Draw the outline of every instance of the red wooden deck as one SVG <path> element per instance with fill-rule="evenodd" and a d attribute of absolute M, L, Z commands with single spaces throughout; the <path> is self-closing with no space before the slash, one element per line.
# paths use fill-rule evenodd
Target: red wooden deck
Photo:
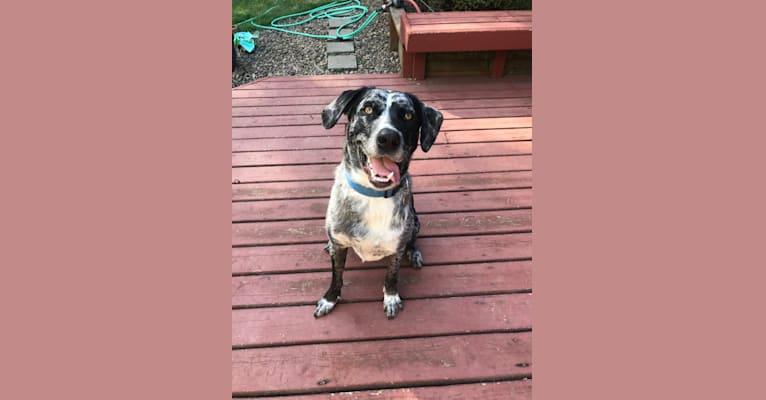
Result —
<path fill-rule="evenodd" d="M 232 396 L 296 399 L 531 399 L 531 269 L 532 145 L 531 78 L 514 76 L 501 79 L 469 78 L 410 81 L 393 74 L 271 77 L 232 90 L 232 223 Z M 320 110 L 342 91 L 366 85 L 409 91 L 443 112 L 445 120 L 436 143 L 428 154 L 417 151 L 410 168 L 414 183 L 415 199 L 422 226 L 418 242 L 426 262 L 420 271 L 403 264 L 399 287 L 406 308 L 392 321 L 383 313 L 381 288 L 385 270 L 381 262 L 363 264 L 349 251 L 342 302 L 328 317 L 313 319 L 313 306 L 329 285 L 331 275 L 323 223 L 335 166 L 340 161 L 345 117 L 330 131 L 321 126 Z"/>

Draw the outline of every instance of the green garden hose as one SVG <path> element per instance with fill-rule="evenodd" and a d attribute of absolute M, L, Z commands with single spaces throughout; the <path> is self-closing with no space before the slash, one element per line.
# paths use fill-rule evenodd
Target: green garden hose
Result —
<path fill-rule="evenodd" d="M 347 0 L 345 1 L 337 1 L 302 12 L 278 17 L 272 20 L 270 26 L 260 25 L 254 22 L 255 17 L 245 20 L 234 25 L 239 26 L 248 23 L 256 28 L 273 30 L 308 37 L 320 39 L 334 39 L 347 40 L 351 39 L 365 28 L 383 10 L 390 5 L 390 3 L 379 8 L 373 10 L 364 22 L 352 32 L 345 34 L 340 33 L 345 27 L 362 19 L 370 10 L 361 4 L 359 0 Z M 350 20 L 338 27 L 334 36 L 330 35 L 318 35 L 286 29 L 307 23 L 316 19 L 323 19 L 321 18 L 334 19 L 347 18 Z M 300 17 L 304 17 L 295 22 L 289 23 L 280 21 Z"/>

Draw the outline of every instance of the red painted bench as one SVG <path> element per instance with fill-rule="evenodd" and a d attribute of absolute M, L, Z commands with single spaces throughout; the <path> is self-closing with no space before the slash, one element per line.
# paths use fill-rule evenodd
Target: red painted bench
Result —
<path fill-rule="evenodd" d="M 402 13 L 401 18 L 401 27 L 400 38 L 403 46 L 402 59 L 402 70 L 404 78 L 425 79 L 426 53 L 441 52 L 484 51 L 495 51 L 491 77 L 502 77 L 507 50 L 532 49 L 532 11 L 520 11 L 439 12 L 421 13 Z"/>

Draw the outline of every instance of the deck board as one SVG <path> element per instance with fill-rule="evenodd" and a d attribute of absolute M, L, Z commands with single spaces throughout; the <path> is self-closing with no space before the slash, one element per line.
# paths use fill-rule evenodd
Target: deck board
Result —
<path fill-rule="evenodd" d="M 505 112 L 492 117 L 452 118 L 445 119 L 440 130 L 450 131 L 470 129 L 475 130 L 531 127 L 531 117 L 527 117 L 532 109 L 528 107 L 507 107 Z M 283 126 L 292 129 L 301 126 L 308 126 L 300 131 L 310 133 L 306 136 L 323 136 L 327 134 L 325 131 L 337 132 L 339 130 L 327 130 L 321 126 L 321 115 L 298 115 L 294 116 L 260 117 L 238 117 L 232 118 L 232 128 L 274 128 Z M 341 121 L 337 126 L 343 127 L 338 133 L 343 134 L 345 127 L 345 121 Z M 273 122 L 273 118 L 280 118 L 284 121 Z M 472 109 L 466 113 L 476 113 Z"/>
<path fill-rule="evenodd" d="M 342 135 L 331 134 L 320 136 L 296 137 L 283 136 L 279 137 L 245 138 L 232 141 L 232 149 L 234 153 L 245 152 L 267 152 L 283 150 L 306 150 L 323 149 L 336 150 L 343 145 L 344 139 Z M 467 130 L 459 131 L 449 131 L 441 132 L 432 148 L 438 148 L 438 145 L 464 143 L 493 143 L 509 141 L 531 141 L 531 128 L 511 128 L 509 129 Z"/>
<path fill-rule="evenodd" d="M 532 117 L 531 76 L 513 76 L 493 80 L 472 77 L 421 81 L 404 80 L 397 74 L 268 77 L 232 90 L 232 396 L 298 400 L 349 399 L 531 399 L 532 379 Z M 398 286 L 406 307 L 394 320 L 385 319 L 381 303 L 385 261 L 363 263 L 349 251 L 341 303 L 333 313 L 319 320 L 312 317 L 313 306 L 326 289 L 331 279 L 328 255 L 322 250 L 326 240 L 324 221 L 334 170 L 341 157 L 346 118 L 328 131 L 321 126 L 320 111 L 342 91 L 365 85 L 408 91 L 442 111 L 445 120 L 436 142 L 428 153 L 417 151 L 410 166 L 416 205 L 422 225 L 418 243 L 426 263 L 419 271 L 404 261 Z"/>
<path fill-rule="evenodd" d="M 282 165 L 299 164 L 340 163 L 342 154 L 338 153 L 337 149 L 312 149 L 288 151 L 254 152 L 241 152 L 232 154 L 232 165 L 236 167 L 249 166 Z M 420 159 L 436 159 L 515 155 L 532 155 L 532 141 L 521 141 L 519 142 L 480 143 L 446 144 L 439 146 L 434 146 L 426 153 L 421 154 Z"/>
<path fill-rule="evenodd" d="M 526 232 L 531 230 L 531 210 L 526 208 L 521 210 L 467 211 L 459 213 L 452 212 L 422 215 L 420 219 L 421 226 L 418 238 L 426 238 L 436 236 L 482 234 L 493 234 L 517 232 Z M 284 221 L 254 222 L 232 224 L 232 242 L 234 246 L 256 246 L 301 243 L 322 243 L 328 241 L 323 219 L 305 220 L 298 224 L 294 220 Z"/>
<path fill-rule="evenodd" d="M 502 210 L 532 207 L 532 196 L 531 189 L 502 189 L 500 190 L 491 190 L 425 193 L 417 195 L 416 209 L 419 215 L 448 212 Z M 304 199 L 243 202 L 236 202 L 232 204 L 232 222 L 261 222 L 281 220 L 294 220 L 321 219 L 325 217 L 329 198 L 311 199 Z M 332 182 L 328 182 L 328 190 Z"/>
<path fill-rule="evenodd" d="M 262 115 L 260 107 L 238 107 L 233 109 L 233 126 L 270 126 L 293 125 L 314 125 L 321 122 L 321 112 L 323 108 L 320 104 L 310 106 L 303 106 L 307 112 L 303 113 L 276 115 Z M 486 118 L 531 115 L 531 106 L 527 102 L 527 98 L 520 98 L 517 105 L 495 107 L 477 108 L 440 109 L 445 120 L 468 118 Z M 516 100 L 518 99 L 502 99 L 506 100 Z M 505 101 L 502 103 L 510 103 L 510 101 Z M 305 111 L 301 109 L 295 111 Z"/>
<path fill-rule="evenodd" d="M 294 91 L 289 92 L 282 96 L 277 93 L 242 93 L 232 99 L 232 107 L 253 106 L 297 105 L 314 104 L 326 105 L 340 94 L 342 87 L 334 91 L 330 89 L 322 91 L 329 94 L 321 95 L 309 95 Z M 410 91 L 416 93 L 418 98 L 424 101 L 447 100 L 460 100 L 471 99 L 490 100 L 489 105 L 492 99 L 504 99 L 516 97 L 531 97 L 531 88 L 525 88 L 515 89 L 511 92 L 492 90 L 494 89 L 476 90 L 452 91 L 448 90 L 436 92 L 419 92 L 417 87 L 407 86 L 387 86 L 384 88 Z"/>
<path fill-rule="evenodd" d="M 232 131 L 233 139 L 283 138 L 288 137 L 336 136 L 343 137 L 345 130 L 345 121 L 341 120 L 337 125 L 330 129 L 326 129 L 319 125 L 290 125 L 268 126 L 233 126 Z M 448 120 L 443 123 L 440 133 L 448 133 L 452 131 L 462 131 L 467 130 L 480 132 L 486 130 L 504 129 L 531 128 L 532 121 L 531 117 L 515 117 L 506 119 L 496 118 L 471 119 L 471 120 L 462 119 L 453 124 L 452 120 Z"/>
<path fill-rule="evenodd" d="M 517 379 L 531 376 L 531 332 L 499 333 L 337 343 L 246 349 L 232 351 L 232 390 L 235 395 L 256 395 L 278 393 L 289 394 L 320 390 L 327 391 L 341 389 L 366 389 L 371 387 L 416 386 L 436 382 L 451 383 L 462 383 L 468 380 Z"/>
<path fill-rule="evenodd" d="M 425 260 L 425 265 L 484 262 L 528 259 L 532 257 L 531 244 L 531 233 L 512 233 L 510 234 L 468 235 L 418 239 L 418 245 Z M 327 255 L 322 250 L 324 243 L 297 244 L 247 247 L 236 247 L 232 249 L 232 272 L 236 274 L 259 273 L 278 273 L 306 271 L 329 271 L 329 261 Z M 349 252 L 346 264 L 347 270 L 363 267 L 379 267 L 384 265 L 383 261 L 363 264 L 353 252 Z"/>
<path fill-rule="evenodd" d="M 526 293 L 512 294 L 471 296 L 431 299 L 409 299 L 405 301 L 405 307 L 410 319 L 418 322 L 414 324 L 405 319 L 390 321 L 377 315 L 383 307 L 377 302 L 366 302 L 348 303 L 334 311 L 335 319 L 324 318 L 316 320 L 312 330 L 305 329 L 304 317 L 313 315 L 314 305 L 232 310 L 232 344 L 236 347 L 254 347 L 385 339 L 412 337 L 527 330 L 531 329 L 530 310 L 530 295 Z"/>
<path fill-rule="evenodd" d="M 531 398 L 532 385 L 530 380 L 518 380 L 520 381 L 486 382 L 470 384 L 461 384 L 445 386 L 404 388 L 400 389 L 387 389 L 331 393 L 308 395 L 291 396 L 288 400 L 518 400 Z M 260 397 L 261 400 L 268 400 L 285 399 L 282 397 L 268 397 Z"/>
<path fill-rule="evenodd" d="M 348 80 L 349 84 L 330 87 L 322 85 L 309 84 L 294 88 L 286 87 L 280 87 L 262 88 L 261 86 L 245 87 L 233 91 L 233 98 L 257 98 L 323 96 L 336 96 L 349 87 L 368 86 L 374 86 L 378 84 L 368 85 L 362 81 Z M 483 81 L 474 79 L 470 81 L 465 81 L 458 86 L 448 81 L 435 81 L 425 85 L 421 85 L 414 81 L 399 81 L 399 83 L 386 83 L 379 86 L 389 89 L 405 91 L 418 91 L 418 97 L 431 98 L 444 93 L 452 94 L 478 91 L 487 92 L 487 86 Z M 502 88 L 511 89 L 514 85 L 509 81 L 500 81 L 496 83 L 495 88 Z M 495 96 L 502 95 L 496 92 Z"/>
<path fill-rule="evenodd" d="M 518 97 L 516 98 L 501 98 L 495 99 L 489 104 L 483 99 L 451 100 L 440 100 L 430 101 L 429 105 L 439 109 L 440 111 L 458 115 L 455 110 L 459 110 L 512 107 L 516 107 L 531 106 L 531 97 Z M 312 114 L 319 113 L 327 103 L 320 102 L 315 104 L 295 105 L 291 107 L 277 106 L 241 106 L 233 107 L 232 112 L 232 116 L 287 115 Z"/>
<path fill-rule="evenodd" d="M 413 177 L 413 190 L 416 195 L 438 192 L 442 193 L 460 191 L 530 188 L 532 184 L 531 171 L 516 171 L 512 172 L 472 174 L 451 174 Z M 309 181 L 285 182 L 247 183 L 233 185 L 232 193 L 234 202 L 282 200 L 328 198 L 332 183 L 331 179 Z"/>
<path fill-rule="evenodd" d="M 448 174 L 517 171 L 532 170 L 532 159 L 530 155 L 519 155 L 515 156 L 491 156 L 457 159 L 415 159 L 410 162 L 410 171 L 421 171 L 418 176 L 424 176 Z M 275 182 L 322 179 L 333 176 L 337 164 L 331 163 L 325 164 L 248 167 L 237 167 L 232 169 L 232 182 L 237 181 L 241 183 L 252 182 Z"/>
<path fill-rule="evenodd" d="M 411 268 L 402 268 L 399 280 L 399 287 L 405 299 L 506 293 L 524 291 L 531 287 L 531 262 L 527 261 L 467 264 L 452 264 L 418 270 Z M 232 305 L 238 308 L 283 305 L 309 305 L 317 302 L 317 293 L 326 289 L 330 282 L 330 276 L 325 271 L 293 274 L 238 276 L 232 279 Z M 362 270 L 354 269 L 344 272 L 344 283 L 343 302 L 374 301 L 379 300 L 382 277 L 385 273 L 383 268 Z"/>

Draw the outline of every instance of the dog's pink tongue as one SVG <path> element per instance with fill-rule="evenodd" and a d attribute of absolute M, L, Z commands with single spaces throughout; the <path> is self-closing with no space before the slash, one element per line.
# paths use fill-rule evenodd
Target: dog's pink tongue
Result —
<path fill-rule="evenodd" d="M 370 162 L 376 174 L 377 175 L 387 177 L 393 170 L 394 174 L 391 179 L 394 183 L 399 181 L 399 175 L 400 171 L 396 163 L 385 157 L 370 157 Z"/>

